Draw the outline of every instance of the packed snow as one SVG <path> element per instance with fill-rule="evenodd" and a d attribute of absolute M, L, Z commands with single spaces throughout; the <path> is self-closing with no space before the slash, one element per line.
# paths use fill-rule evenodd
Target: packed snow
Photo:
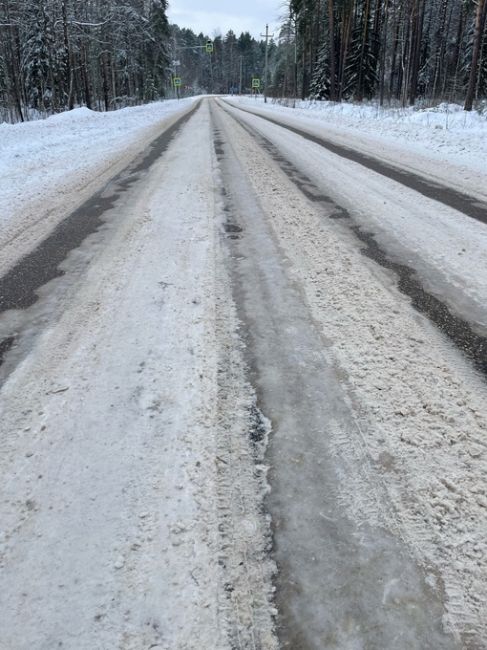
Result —
<path fill-rule="evenodd" d="M 309 315 L 309 299 L 302 290 L 307 285 L 313 297 L 316 290 L 315 277 L 309 285 L 300 282 L 296 271 L 307 263 L 300 258 L 302 229 L 307 221 L 308 205 L 256 143 L 238 128 L 232 118 L 221 111 L 213 111 L 218 145 L 218 154 L 224 177 L 225 201 L 235 291 L 259 392 L 259 406 L 273 423 L 267 460 L 271 468 L 271 491 L 266 501 L 274 521 L 274 552 L 278 566 L 276 599 L 282 648 L 322 648 L 325 638 L 336 648 L 393 648 L 397 650 L 426 647 L 442 650 L 457 648 L 441 627 L 443 605 L 437 591 L 433 592 L 424 583 L 421 570 L 405 551 L 403 542 L 380 527 L 364 526 L 364 514 L 375 504 L 387 509 L 387 494 L 377 499 L 377 485 L 360 486 L 356 496 L 360 516 L 343 518 L 344 485 L 356 485 L 367 465 L 359 446 L 352 461 L 344 469 L 336 456 L 333 441 L 339 432 L 344 440 L 356 437 L 355 415 L 329 352 L 330 340 Z M 291 219 L 290 227 L 293 257 L 282 254 L 281 225 Z M 323 239 L 319 237 L 321 272 L 326 275 L 324 268 L 333 249 L 327 254 Z"/>
<path fill-rule="evenodd" d="M 247 381 L 235 314 L 219 246 L 219 230 L 223 214 L 215 199 L 214 153 L 207 126 L 207 111 L 201 111 L 161 157 L 137 182 L 133 192 L 119 195 L 100 229 L 63 263 L 64 275 L 45 286 L 37 303 L 27 310 L 5 314 L 16 321 L 19 358 L 0 389 L 0 445 L 1 487 L 0 572 L 1 648 L 19 650 L 62 647 L 71 650 L 103 648 L 183 650 L 202 648 L 227 650 L 246 638 L 269 650 L 276 650 L 271 607 L 273 565 L 267 554 L 268 521 L 261 515 L 266 471 L 252 447 L 249 434 L 256 397 Z M 25 331 L 36 327 L 34 338 Z"/>
<path fill-rule="evenodd" d="M 428 582 L 436 593 L 447 592 L 444 623 L 458 641 L 465 640 L 465 647 L 485 647 L 475 642 L 487 639 L 486 612 L 487 586 L 484 557 L 487 550 L 487 500 L 485 494 L 487 410 L 487 390 L 484 379 L 472 372 L 464 357 L 424 318 L 418 314 L 396 288 L 394 279 L 361 254 L 359 245 L 333 217 L 337 206 L 316 204 L 294 191 L 292 182 L 271 157 L 262 157 L 262 148 L 234 123 L 233 135 L 238 145 L 237 153 L 247 169 L 256 194 L 273 227 L 274 233 L 289 263 L 293 280 L 303 289 L 314 320 L 320 327 L 330 361 L 343 378 L 342 386 L 355 413 L 353 427 L 345 426 L 331 414 L 330 431 L 334 453 L 345 465 L 339 490 L 352 520 L 378 528 L 385 527 L 407 542 L 411 552 L 424 566 Z M 267 123 L 262 130 L 281 147 L 286 138 L 290 149 L 297 149 L 296 136 Z M 296 162 L 305 171 L 320 164 L 303 143 L 303 157 Z M 320 178 L 319 187 L 326 189 L 326 180 Z M 254 117 L 245 120 L 255 126 Z M 426 642 L 424 647 L 440 647 Z M 324 157 L 320 166 L 328 166 Z"/>

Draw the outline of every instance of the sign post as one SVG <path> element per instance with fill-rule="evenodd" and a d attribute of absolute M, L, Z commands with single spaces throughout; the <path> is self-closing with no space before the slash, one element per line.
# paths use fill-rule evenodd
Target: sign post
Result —
<path fill-rule="evenodd" d="M 252 91 L 256 98 L 257 98 L 257 94 L 259 93 L 261 85 L 261 81 L 260 78 L 257 78 L 253 77 L 252 80 Z"/>
<path fill-rule="evenodd" d="M 182 83 L 182 81 L 180 77 L 174 77 L 173 80 L 174 86 L 176 90 L 177 94 L 177 98 L 179 101 L 180 97 L 180 90 Z"/>

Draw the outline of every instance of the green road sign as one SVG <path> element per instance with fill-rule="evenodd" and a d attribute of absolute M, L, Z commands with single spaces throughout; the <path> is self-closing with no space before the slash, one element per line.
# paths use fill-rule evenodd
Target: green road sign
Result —
<path fill-rule="evenodd" d="M 182 83 L 182 82 L 180 77 L 174 77 L 174 86 L 177 87 L 181 87 Z"/>
<path fill-rule="evenodd" d="M 214 45 L 212 41 L 210 40 L 209 39 L 206 43 L 206 52 L 210 54 L 213 53 L 214 49 Z"/>
<path fill-rule="evenodd" d="M 255 89 L 260 89 L 261 82 L 259 78 L 253 78 L 252 81 L 252 88 Z"/>

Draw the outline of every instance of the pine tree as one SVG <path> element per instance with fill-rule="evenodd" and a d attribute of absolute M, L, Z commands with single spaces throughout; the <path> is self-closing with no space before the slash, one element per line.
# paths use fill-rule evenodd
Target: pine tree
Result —
<path fill-rule="evenodd" d="M 343 98 L 353 98 L 361 101 L 364 97 L 370 99 L 375 95 L 378 84 L 378 71 L 379 63 L 378 54 L 379 50 L 378 43 L 378 37 L 373 30 L 370 15 L 361 21 L 353 32 L 345 71 L 342 94 Z"/>
<path fill-rule="evenodd" d="M 54 93 L 54 81 L 53 77 L 54 63 L 53 51 L 54 47 L 54 39 L 50 22 L 47 13 L 47 8 L 41 1 L 34 10 L 32 22 L 27 23 L 24 37 L 25 41 L 22 56 L 22 66 L 25 77 L 27 100 L 30 106 L 41 111 L 46 111 L 51 107 Z"/>
<path fill-rule="evenodd" d="M 331 99 L 331 83 L 330 60 L 330 52 L 329 43 L 326 42 L 320 49 L 314 72 L 310 86 L 310 98 L 317 100 L 327 100 Z"/>

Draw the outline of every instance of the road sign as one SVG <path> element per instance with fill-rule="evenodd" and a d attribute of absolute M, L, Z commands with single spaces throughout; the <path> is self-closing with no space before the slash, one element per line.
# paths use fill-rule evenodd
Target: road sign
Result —
<path fill-rule="evenodd" d="M 210 54 L 213 53 L 214 49 L 214 45 L 212 41 L 210 40 L 209 39 L 206 43 L 206 52 Z"/>
<path fill-rule="evenodd" d="M 253 78 L 252 81 L 252 88 L 255 89 L 260 89 L 261 81 L 259 78 Z"/>
<path fill-rule="evenodd" d="M 174 86 L 177 88 L 181 87 L 182 83 L 181 78 L 179 77 L 174 77 Z"/>

